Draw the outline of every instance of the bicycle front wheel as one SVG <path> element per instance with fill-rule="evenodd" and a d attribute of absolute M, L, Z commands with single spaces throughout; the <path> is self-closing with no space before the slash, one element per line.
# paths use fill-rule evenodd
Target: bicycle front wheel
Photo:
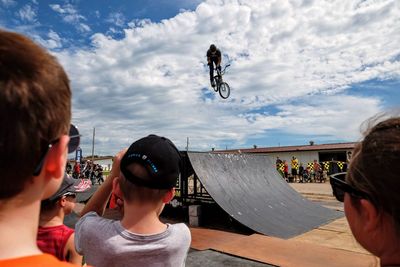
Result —
<path fill-rule="evenodd" d="M 220 96 L 224 99 L 227 99 L 229 97 L 230 93 L 230 89 L 229 85 L 225 82 L 222 82 L 219 86 L 219 92 Z"/>

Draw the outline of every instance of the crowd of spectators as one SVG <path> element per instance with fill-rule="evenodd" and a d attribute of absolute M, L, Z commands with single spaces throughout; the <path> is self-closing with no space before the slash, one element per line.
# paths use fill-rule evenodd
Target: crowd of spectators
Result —
<path fill-rule="evenodd" d="M 338 172 L 338 170 L 345 170 L 347 167 L 347 163 L 336 161 L 323 162 L 319 162 L 315 159 L 311 162 L 304 164 L 298 160 L 294 155 L 291 160 L 290 173 L 289 170 L 289 165 L 287 161 L 283 160 L 278 157 L 276 159 L 276 169 L 287 182 L 296 182 L 301 183 L 318 182 L 322 183 L 328 181 L 328 175 Z M 333 165 L 336 168 L 332 168 Z"/>
<path fill-rule="evenodd" d="M 94 163 L 93 161 L 88 160 L 81 162 L 75 161 L 74 165 L 72 167 L 71 163 L 67 162 L 66 169 L 67 174 L 72 176 L 75 179 L 89 179 L 92 183 L 92 185 L 97 184 L 101 185 L 104 181 L 103 167 L 99 164 Z"/>

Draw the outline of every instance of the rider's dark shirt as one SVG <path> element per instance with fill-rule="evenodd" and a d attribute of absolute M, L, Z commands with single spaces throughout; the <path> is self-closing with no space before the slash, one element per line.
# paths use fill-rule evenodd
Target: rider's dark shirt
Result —
<path fill-rule="evenodd" d="M 211 61 L 215 61 L 219 58 L 221 58 L 221 53 L 219 49 L 217 49 L 213 54 L 210 49 L 208 49 L 207 54 L 207 58 L 210 58 Z"/>

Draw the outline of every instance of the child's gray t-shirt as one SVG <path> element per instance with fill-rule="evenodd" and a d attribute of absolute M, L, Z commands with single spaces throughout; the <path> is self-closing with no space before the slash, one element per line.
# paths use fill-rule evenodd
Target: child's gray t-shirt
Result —
<path fill-rule="evenodd" d="M 112 220 L 101 217 L 95 212 L 89 212 L 80 219 L 75 227 L 75 247 L 78 253 L 83 254 L 87 264 L 98 267 L 107 266 L 174 266 L 184 266 L 187 254 L 191 241 L 191 235 L 188 227 L 184 223 L 174 224 L 167 224 L 167 229 L 162 233 L 151 235 L 145 235 L 135 234 L 124 229 L 119 221 Z"/>

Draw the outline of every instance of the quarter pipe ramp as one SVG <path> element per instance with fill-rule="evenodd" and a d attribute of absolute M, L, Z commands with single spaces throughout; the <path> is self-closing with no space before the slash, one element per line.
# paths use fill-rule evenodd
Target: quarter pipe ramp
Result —
<path fill-rule="evenodd" d="M 189 159 L 195 172 L 211 197 L 232 217 L 244 225 L 257 232 L 270 236 L 282 238 L 289 238 L 311 230 L 342 216 L 344 214 L 320 206 L 306 199 L 294 190 L 285 182 L 274 168 L 275 164 L 271 157 L 245 154 L 229 154 L 207 153 L 188 152 Z"/>

